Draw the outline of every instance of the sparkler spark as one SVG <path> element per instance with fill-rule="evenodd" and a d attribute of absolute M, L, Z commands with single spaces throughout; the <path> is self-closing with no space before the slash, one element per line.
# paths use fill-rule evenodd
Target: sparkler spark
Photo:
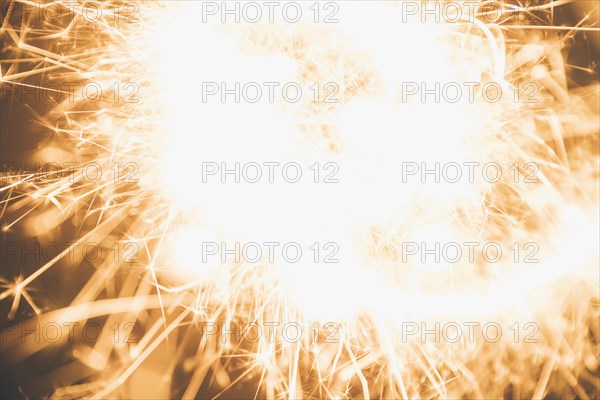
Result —
<path fill-rule="evenodd" d="M 12 369 L 23 396 L 65 398 L 400 398 L 597 397 L 600 391 L 599 372 L 598 143 L 599 121 L 597 65 L 578 67 L 588 82 L 575 85 L 565 52 L 575 35 L 597 35 L 593 4 L 576 27 L 554 22 L 571 1 L 549 1 L 538 4 L 417 2 L 286 3 L 259 18 L 248 13 L 237 22 L 214 2 L 161 2 L 41 3 L 13 0 L 3 9 L 0 84 L 9 101 L 24 95 L 30 114 L 48 137 L 26 160 L 40 169 L 2 161 L 3 260 L 22 259 L 28 250 L 10 238 L 16 230 L 45 244 L 33 270 L 24 264 L 2 274 L 2 370 Z M 231 3 L 249 13 L 261 4 Z M 38 362 L 43 373 L 20 371 Z M 53 104 L 50 110 L 39 110 L 39 103 Z"/>

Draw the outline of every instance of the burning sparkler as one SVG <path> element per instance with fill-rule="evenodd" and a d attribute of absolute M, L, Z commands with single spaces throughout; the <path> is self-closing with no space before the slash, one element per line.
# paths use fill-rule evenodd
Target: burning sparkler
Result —
<path fill-rule="evenodd" d="M 65 398 L 400 398 L 597 397 L 600 391 L 598 301 L 598 71 L 577 66 L 587 82 L 574 85 L 563 52 L 575 34 L 598 35 L 593 18 L 599 7 L 593 3 L 575 27 L 554 23 L 573 1 L 552 1 L 529 4 L 490 2 L 123 2 L 38 2 L 15 0 L 3 8 L 1 84 L 9 104 L 20 96 L 48 138 L 21 163 L 2 162 L 3 265 L 22 260 L 16 271 L 2 269 L 2 372 L 11 370 L 23 396 Z M 41 247 L 11 239 L 15 233 L 41 241 Z M 31 271 L 24 262 L 32 253 L 37 259 Z M 19 370 L 36 364 L 42 372 Z"/>

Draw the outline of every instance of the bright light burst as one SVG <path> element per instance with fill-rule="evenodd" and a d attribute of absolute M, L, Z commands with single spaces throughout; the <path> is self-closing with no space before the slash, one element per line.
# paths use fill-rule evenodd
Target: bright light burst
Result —
<path fill-rule="evenodd" d="M 3 8 L 1 86 L 10 101 L 28 90 L 53 105 L 42 113 L 29 109 L 47 136 L 26 162 L 58 165 L 50 169 L 4 168 L 2 177 L 3 261 L 24 251 L 9 240 L 13 231 L 61 247 L 32 269 L 23 264 L 14 274 L 3 268 L 2 316 L 7 322 L 2 331 L 3 368 L 16 368 L 20 391 L 27 396 L 65 398 L 284 398 L 400 398 L 597 397 L 600 391 L 599 370 L 598 148 L 599 118 L 597 65 L 569 67 L 565 55 L 574 35 L 598 34 L 593 17 L 599 5 L 580 4 L 589 14 L 575 26 L 561 26 L 554 21 L 572 1 L 521 3 L 426 2 L 435 12 L 424 15 L 425 2 L 302 2 L 302 21 L 290 24 L 275 7 L 272 21 L 223 23 L 212 2 L 127 2 L 109 0 L 93 4 L 56 1 L 43 6 L 26 0 L 14 0 Z M 412 243 L 430 249 L 442 243 L 480 246 L 458 262 L 420 257 Z M 227 257 L 209 244 L 274 244 L 273 257 Z M 239 163 L 273 175 L 256 183 L 221 181 L 224 166 Z M 70 330 L 54 341 L 23 338 L 36 322 L 43 328 L 53 323 Z M 283 165 L 299 165 L 307 178 L 295 183 L 280 178 Z M 282 256 L 281 243 L 297 243 L 307 255 L 298 262 Z M 241 101 L 221 88 L 237 84 L 254 83 Z M 447 179 L 445 166 L 457 167 L 473 179 Z M 504 252 L 492 261 L 480 248 L 492 242 Z M 586 85 L 576 85 L 569 73 L 575 69 L 587 77 Z M 486 324 L 501 327 L 503 334 L 490 341 Z M 423 171 L 438 164 L 442 180 Z M 335 255 L 337 264 L 312 259 Z M 23 373 L 21 365 L 48 366 Z M 243 101 L 259 91 L 263 96 L 255 102 Z M 93 326 L 94 340 L 82 340 Z M 298 87 L 303 96 L 290 102 Z M 93 260 L 82 249 L 95 249 Z"/>

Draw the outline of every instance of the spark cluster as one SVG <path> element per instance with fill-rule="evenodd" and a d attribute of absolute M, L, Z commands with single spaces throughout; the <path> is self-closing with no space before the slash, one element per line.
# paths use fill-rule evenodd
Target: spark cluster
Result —
<path fill-rule="evenodd" d="M 502 13 L 461 0 L 448 9 L 445 2 L 306 2 L 299 7 L 307 18 L 292 23 L 274 10 L 272 21 L 222 20 L 211 2 L 124 1 L 39 3 L 13 0 L 2 10 L 0 86 L 10 102 L 22 97 L 35 126 L 47 136 L 18 164 L 3 161 L 1 211 L 4 242 L 15 235 L 62 246 L 31 268 L 24 264 L 2 272 L 2 335 L 3 368 L 15 368 L 23 396 L 61 398 L 402 398 L 597 397 L 600 391 L 599 258 L 599 90 L 597 65 L 572 67 L 567 62 L 567 50 L 577 35 L 597 35 L 596 4 L 576 26 L 561 26 L 554 19 L 577 2 L 499 3 Z M 415 246 L 429 249 L 448 242 L 463 253 L 460 262 L 428 259 Z M 33 339 L 26 329 L 57 323 L 65 333 L 54 341 Z M 254 262 L 233 255 L 236 243 L 257 245 L 263 253 Z M 295 243 L 305 254 L 292 261 L 283 244 Z M 261 173 L 259 182 L 247 182 L 241 164 Z M 505 252 L 492 260 L 483 245 L 490 242 Z M 22 256 L 21 247 L 2 246 L 4 254 Z M 447 179 L 448 165 L 468 179 Z M 291 184 L 285 165 L 302 171 Z M 456 339 L 437 326 L 462 328 Z M 586 77 L 585 84 L 573 81 L 573 69 Z M 43 374 L 20 369 L 40 364 Z M 504 332 L 490 338 L 490 324 Z M 426 5 L 445 13 L 422 13 Z M 92 326 L 95 340 L 86 339 Z"/>

